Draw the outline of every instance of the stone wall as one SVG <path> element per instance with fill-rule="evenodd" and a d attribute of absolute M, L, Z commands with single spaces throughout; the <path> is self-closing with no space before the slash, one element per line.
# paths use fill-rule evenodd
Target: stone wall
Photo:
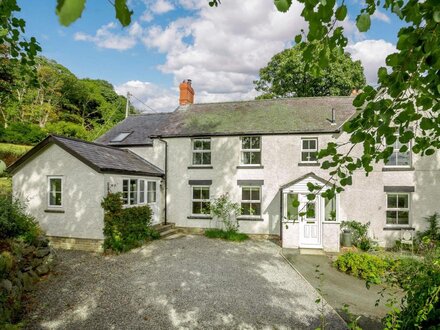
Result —
<path fill-rule="evenodd" d="M 49 241 L 46 238 L 42 237 L 37 239 L 33 245 L 28 245 L 19 241 L 5 242 L 1 242 L 3 250 L 0 255 L 0 327 L 19 322 L 22 315 L 22 301 L 25 293 L 33 289 L 35 283 L 39 280 L 41 276 L 47 275 L 53 268 L 55 260 L 55 253 L 49 245 Z"/>
<path fill-rule="evenodd" d="M 102 245 L 104 240 L 92 239 L 75 238 L 63 237 L 58 237 L 52 236 L 47 238 L 51 241 L 50 242 L 51 246 L 57 249 L 76 250 L 88 251 L 95 252 L 102 252 L 103 250 Z"/>

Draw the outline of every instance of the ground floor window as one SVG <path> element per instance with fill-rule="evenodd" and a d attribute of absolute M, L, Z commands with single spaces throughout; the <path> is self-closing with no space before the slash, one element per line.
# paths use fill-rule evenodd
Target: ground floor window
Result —
<path fill-rule="evenodd" d="M 62 205 L 62 177 L 58 177 L 52 176 L 48 178 L 48 206 L 51 207 L 61 207 Z"/>
<path fill-rule="evenodd" d="M 386 220 L 386 224 L 391 225 L 409 225 L 410 198 L 410 193 L 388 193 L 387 196 Z"/>
<path fill-rule="evenodd" d="M 147 197 L 147 203 L 152 203 L 156 202 L 157 196 L 156 198 L 157 193 L 156 191 L 157 185 L 156 181 L 149 181 L 141 179 L 123 179 L 122 192 L 123 205 L 128 205 L 145 204 L 146 198 Z M 147 196 L 144 195 L 146 191 L 145 189 L 147 186 Z"/>
<path fill-rule="evenodd" d="M 242 187 L 241 210 L 241 214 L 245 216 L 261 216 L 261 187 L 251 186 L 253 187 Z"/>
<path fill-rule="evenodd" d="M 325 221 L 336 221 L 337 219 L 337 214 L 336 197 L 334 197 L 331 199 L 325 198 Z"/>
<path fill-rule="evenodd" d="M 195 215 L 209 215 L 210 213 L 210 187 L 208 186 L 192 186 L 192 214 Z"/>

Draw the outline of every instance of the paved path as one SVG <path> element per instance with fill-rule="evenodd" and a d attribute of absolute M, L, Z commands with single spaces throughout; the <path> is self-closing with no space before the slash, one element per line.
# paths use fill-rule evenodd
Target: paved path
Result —
<path fill-rule="evenodd" d="M 388 309 L 385 305 L 386 301 L 390 296 L 385 291 L 385 297 L 381 299 L 379 305 L 375 306 L 377 298 L 380 298 L 379 292 L 383 290 L 383 286 L 373 285 L 367 290 L 365 281 L 343 273 L 332 267 L 330 258 L 328 256 L 314 255 L 300 255 L 297 250 L 285 249 L 283 253 L 296 269 L 316 288 L 320 286 L 328 303 L 341 315 L 348 321 L 348 317 L 343 310 L 343 305 L 348 304 L 350 313 L 360 317 L 359 323 L 363 329 L 375 330 L 376 329 L 383 329 L 381 320 L 386 314 Z M 322 282 L 316 278 L 316 265 L 319 265 L 319 271 L 324 274 Z M 393 293 L 400 299 L 401 295 L 398 291 Z"/>
<path fill-rule="evenodd" d="M 315 303 L 316 293 L 284 260 L 279 253 L 279 247 L 269 241 L 249 241 L 242 243 L 235 243 L 209 239 L 201 236 L 187 236 L 179 239 L 155 241 L 133 252 L 117 256 L 100 256 L 82 252 L 60 251 L 61 263 L 58 267 L 58 274 L 39 284 L 35 293 L 33 311 L 27 318 L 27 328 L 32 329 L 230 329 L 314 329 L 319 326 L 320 314 Z M 325 309 L 326 320 L 330 329 L 344 329 L 345 325 L 331 307 Z"/>

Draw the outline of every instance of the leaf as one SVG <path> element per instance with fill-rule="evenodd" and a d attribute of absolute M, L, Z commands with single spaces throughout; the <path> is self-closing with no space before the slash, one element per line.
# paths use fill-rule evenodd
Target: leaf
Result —
<path fill-rule="evenodd" d="M 347 7 L 344 5 L 342 5 L 336 10 L 335 15 L 336 19 L 340 21 L 343 21 L 345 18 L 347 14 Z"/>
<path fill-rule="evenodd" d="M 85 0 L 58 0 L 57 4 L 56 13 L 59 17 L 59 23 L 65 26 L 68 26 L 79 18 L 80 18 L 84 9 L 85 5 Z"/>
<path fill-rule="evenodd" d="M 433 18 L 436 23 L 440 23 L 440 10 L 436 11 L 435 11 L 433 15 Z"/>
<path fill-rule="evenodd" d="M 371 25 L 371 21 L 370 16 L 368 13 L 362 13 L 360 16 L 359 14 L 356 20 L 356 25 L 357 27 L 360 32 L 365 32 L 369 30 Z"/>
<path fill-rule="evenodd" d="M 120 22 L 123 26 L 128 26 L 131 22 L 131 17 L 134 11 L 130 11 L 126 4 L 126 0 L 115 0 L 115 3 L 116 17 Z"/>
<path fill-rule="evenodd" d="M 278 11 L 283 12 L 287 12 L 289 9 L 292 3 L 292 0 L 274 0 L 274 3 Z"/>
<path fill-rule="evenodd" d="M 429 130 L 434 128 L 435 126 L 432 120 L 429 119 L 424 117 L 423 119 L 422 117 L 420 124 L 420 128 L 423 130 Z"/>

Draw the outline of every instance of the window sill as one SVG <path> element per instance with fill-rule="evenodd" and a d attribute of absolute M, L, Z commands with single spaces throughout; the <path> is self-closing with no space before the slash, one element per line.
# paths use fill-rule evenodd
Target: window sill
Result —
<path fill-rule="evenodd" d="M 211 216 L 197 215 L 190 215 L 192 216 L 188 216 L 187 219 L 197 219 L 208 220 L 212 220 L 212 217 Z"/>
<path fill-rule="evenodd" d="M 240 169 L 262 169 L 265 167 L 261 165 L 240 165 L 235 168 Z"/>
<path fill-rule="evenodd" d="M 260 217 L 237 217 L 237 220 L 240 221 L 264 221 L 264 219 Z"/>
<path fill-rule="evenodd" d="M 305 166 L 320 166 L 321 164 L 317 162 L 309 163 L 304 162 L 300 162 L 299 164 L 298 162 L 298 166 L 302 167 Z"/>
<path fill-rule="evenodd" d="M 65 211 L 61 209 L 45 209 L 44 212 L 47 213 L 65 213 Z"/>
<path fill-rule="evenodd" d="M 401 226 L 395 225 L 397 226 L 387 226 L 383 228 L 383 230 L 387 231 L 400 230 L 398 231 L 403 230 L 415 230 L 415 228 L 408 226 Z"/>
<path fill-rule="evenodd" d="M 383 172 L 404 171 L 413 171 L 415 170 L 414 167 L 399 167 L 395 166 L 397 167 L 383 167 L 382 170 Z"/>
<path fill-rule="evenodd" d="M 213 169 L 213 166 L 203 166 L 191 165 L 193 166 L 188 166 L 188 169 Z"/>

